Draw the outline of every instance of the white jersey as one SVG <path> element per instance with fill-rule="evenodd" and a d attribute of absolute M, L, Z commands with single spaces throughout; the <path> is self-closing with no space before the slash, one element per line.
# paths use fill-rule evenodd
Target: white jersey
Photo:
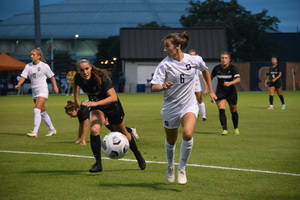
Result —
<path fill-rule="evenodd" d="M 31 82 L 31 88 L 46 88 L 48 87 L 47 82 L 47 78 L 50 78 L 55 75 L 54 74 L 51 70 L 48 64 L 44 63 L 45 62 L 40 62 L 36 65 L 35 66 L 32 62 L 27 64 L 21 74 L 21 76 L 25 78 L 29 78 Z"/>
<path fill-rule="evenodd" d="M 167 57 L 160 62 L 155 71 L 151 84 L 157 84 L 162 85 L 166 82 L 169 81 L 173 83 L 170 89 L 164 91 L 164 100 L 162 110 L 162 115 L 179 115 L 184 116 L 182 112 L 187 111 L 191 107 L 197 106 L 197 103 L 194 92 L 195 92 L 195 83 L 194 81 L 195 77 L 196 69 L 203 71 L 208 69 L 201 56 L 192 56 L 188 54 L 184 53 L 184 58 L 179 62 L 171 58 Z"/>

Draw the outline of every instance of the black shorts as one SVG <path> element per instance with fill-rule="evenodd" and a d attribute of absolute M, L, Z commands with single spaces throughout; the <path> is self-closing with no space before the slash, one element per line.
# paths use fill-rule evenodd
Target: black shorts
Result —
<path fill-rule="evenodd" d="M 281 88 L 282 86 L 282 82 L 278 80 L 279 81 L 271 82 L 272 81 L 268 82 L 268 87 L 270 87 Z"/>
<path fill-rule="evenodd" d="M 236 91 L 226 92 L 216 91 L 216 96 L 218 97 L 217 101 L 225 99 L 229 104 L 233 105 L 237 105 L 237 99 L 238 101 L 237 93 Z"/>
<path fill-rule="evenodd" d="M 124 111 L 121 104 L 119 103 L 115 103 L 109 107 L 111 108 L 109 109 L 104 109 L 100 106 L 96 107 L 91 107 L 91 111 L 94 110 L 99 110 L 103 112 L 108 119 L 109 124 L 113 125 L 115 124 L 117 125 L 122 123 L 125 115 Z"/>

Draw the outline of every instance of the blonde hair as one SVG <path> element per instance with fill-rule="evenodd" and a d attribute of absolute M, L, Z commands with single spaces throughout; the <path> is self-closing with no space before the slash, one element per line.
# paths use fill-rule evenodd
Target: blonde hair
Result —
<path fill-rule="evenodd" d="M 37 53 L 40 57 L 40 61 L 47 63 L 46 62 L 46 61 L 43 55 L 42 51 L 39 47 L 34 49 L 30 52 L 37 52 Z"/>
<path fill-rule="evenodd" d="M 183 53 L 186 49 L 188 45 L 189 37 L 186 31 L 182 32 L 184 33 L 172 33 L 167 35 L 164 39 L 165 40 L 169 39 L 173 40 L 171 41 L 175 46 L 179 46 L 180 44 L 181 50 Z"/>

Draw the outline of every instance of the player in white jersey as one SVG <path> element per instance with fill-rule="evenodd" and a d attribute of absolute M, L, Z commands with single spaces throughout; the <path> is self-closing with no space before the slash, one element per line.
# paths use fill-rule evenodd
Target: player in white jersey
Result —
<path fill-rule="evenodd" d="M 42 52 L 39 48 L 31 50 L 31 58 L 32 62 L 26 65 L 24 70 L 22 72 L 21 77 L 18 83 L 14 88 L 19 88 L 24 82 L 26 78 L 30 78 L 31 84 L 32 94 L 35 106 L 34 109 L 34 127 L 33 131 L 27 134 L 30 137 L 37 137 L 40 124 L 42 118 L 50 129 L 46 136 L 51 136 L 56 134 L 56 130 L 53 125 L 49 115 L 46 113 L 45 103 L 48 98 L 49 92 L 47 82 L 47 78 L 51 79 L 55 93 L 58 93 L 58 89 L 54 75 L 49 66 L 45 62 Z"/>
<path fill-rule="evenodd" d="M 153 92 L 164 92 L 164 100 L 161 112 L 163 125 L 165 129 L 166 137 L 165 145 L 167 161 L 167 168 L 166 177 L 169 182 L 174 182 L 175 178 L 174 167 L 174 163 L 175 147 L 178 134 L 178 128 L 181 123 L 183 131 L 182 141 L 180 151 L 180 155 L 178 171 L 178 184 L 185 184 L 187 181 L 185 168 L 191 152 L 193 144 L 193 132 L 195 127 L 198 114 L 198 107 L 194 92 L 195 90 L 195 85 L 194 81 L 196 68 L 202 70 L 210 91 L 210 95 L 213 102 L 217 99 L 213 91 L 209 72 L 203 60 L 200 56 L 193 56 L 183 53 L 185 50 L 188 44 L 189 37 L 185 31 L 182 34 L 174 33 L 167 35 L 164 41 L 164 51 L 168 56 L 160 62 L 155 71 L 151 84 L 153 84 L 152 89 Z"/>
<path fill-rule="evenodd" d="M 199 108 L 202 115 L 202 120 L 205 121 L 206 121 L 206 111 L 205 104 L 202 98 L 202 94 L 205 97 L 207 96 L 207 84 L 205 80 L 202 75 L 202 72 L 200 70 L 196 70 L 195 79 L 195 92 L 196 98 L 198 102 Z M 189 52 L 190 55 L 197 55 L 196 51 L 193 49 L 192 48 Z M 202 89 L 200 79 L 199 79 L 201 76 L 201 79 L 204 84 L 204 89 L 203 93 L 202 92 Z"/>

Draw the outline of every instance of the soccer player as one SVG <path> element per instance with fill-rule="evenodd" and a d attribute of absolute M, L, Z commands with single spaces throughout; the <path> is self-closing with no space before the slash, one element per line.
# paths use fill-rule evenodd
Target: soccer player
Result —
<path fill-rule="evenodd" d="M 240 76 L 236 67 L 230 63 L 231 57 L 228 52 L 223 52 L 220 57 L 222 63 L 214 67 L 211 73 L 211 79 L 217 76 L 218 81 L 217 85 L 216 94 L 218 98 L 217 101 L 217 106 L 219 110 L 219 118 L 223 131 L 221 135 L 228 135 L 227 124 L 227 120 L 225 112 L 226 102 L 228 103 L 231 113 L 234 129 L 235 134 L 239 134 L 238 125 L 239 116 L 237 110 L 237 93 L 236 89 L 234 85 L 240 82 Z"/>
<path fill-rule="evenodd" d="M 90 108 L 84 105 L 80 104 L 80 108 L 79 109 L 75 103 L 76 102 L 68 101 L 67 100 L 67 105 L 64 107 L 65 109 L 66 114 L 70 116 L 71 117 L 77 117 L 79 122 L 78 135 L 78 137 L 75 143 L 78 144 L 78 143 L 81 145 L 86 145 L 86 135 L 88 131 L 89 125 L 89 120 Z M 136 141 L 138 141 L 139 137 L 137 133 L 136 128 L 132 127 L 131 128 L 127 127 L 126 126 L 127 131 L 133 136 Z M 108 128 L 111 132 L 115 131 L 115 130 L 112 125 L 110 125 L 106 119 L 105 123 L 104 123 L 107 129 Z"/>
<path fill-rule="evenodd" d="M 202 95 L 202 90 L 201 83 L 199 79 L 200 76 L 202 80 L 205 86 L 204 85 L 204 89 L 203 96 L 206 97 L 207 95 L 207 84 L 205 80 L 202 75 L 202 72 L 200 70 L 196 70 L 195 79 L 195 93 L 199 106 L 200 111 L 202 115 L 202 120 L 205 121 L 206 121 L 206 112 L 205 103 L 203 102 Z M 197 55 L 196 51 L 193 49 L 192 48 L 189 52 L 190 55 Z"/>
<path fill-rule="evenodd" d="M 54 92 L 57 94 L 59 90 L 58 89 L 54 74 L 51 70 L 48 64 L 44 63 L 46 62 L 43 56 L 42 52 L 40 48 L 36 48 L 31 51 L 31 58 L 32 62 L 26 65 L 24 69 L 21 74 L 21 77 L 17 84 L 14 88 L 19 88 L 24 82 L 26 78 L 29 78 L 31 82 L 32 95 L 35 106 L 34 109 L 34 127 L 33 131 L 26 134 L 30 137 L 37 137 L 40 125 L 42 118 L 50 129 L 46 136 L 51 136 L 57 133 L 57 132 L 53 125 L 49 115 L 46 111 L 45 104 L 47 100 L 49 95 L 49 91 L 47 83 L 47 78 L 50 78 L 52 82 Z"/>
<path fill-rule="evenodd" d="M 268 86 L 269 92 L 269 103 L 270 105 L 268 109 L 271 110 L 275 109 L 274 108 L 273 105 L 273 99 L 275 88 L 282 104 L 281 109 L 285 109 L 286 106 L 285 105 L 284 98 L 282 94 L 282 79 L 281 81 L 282 72 L 280 67 L 278 64 L 278 60 L 276 56 L 273 56 L 271 59 L 272 65 L 269 70 L 269 76 L 266 80 L 265 82 L 265 86 Z"/>
<path fill-rule="evenodd" d="M 89 101 L 82 103 L 86 106 L 91 107 L 90 116 L 90 129 L 91 133 L 90 138 L 91 148 L 95 158 L 96 162 L 89 171 L 92 172 L 102 172 L 101 151 L 100 130 L 104 123 L 107 117 L 109 124 L 111 124 L 115 130 L 124 134 L 127 138 L 129 140 L 130 148 L 134 154 L 138 162 L 140 169 L 143 170 L 146 168 L 146 163 L 140 152 L 137 147 L 135 141 L 128 132 L 124 121 L 124 112 L 121 104 L 118 98 L 107 70 L 99 69 L 89 63 L 91 62 L 86 58 L 79 58 L 76 63 L 78 68 L 78 72 L 75 76 L 74 83 L 74 100 L 79 108 L 78 94 L 80 88 L 88 95 Z"/>
<path fill-rule="evenodd" d="M 189 38 L 188 33 L 184 32 L 182 33 L 171 33 L 164 38 L 164 52 L 168 55 L 158 65 L 155 71 L 151 84 L 153 84 L 152 89 L 153 92 L 164 92 L 164 98 L 163 104 L 161 112 L 162 120 L 166 136 L 165 145 L 167 162 L 166 177 L 169 182 L 174 182 L 175 178 L 174 158 L 175 154 L 175 148 L 178 135 L 178 128 L 181 124 L 183 129 L 178 172 L 178 184 L 184 184 L 187 182 L 186 171 L 186 165 L 190 156 L 193 145 L 193 134 L 196 123 L 199 110 L 194 92 L 195 92 L 195 74 L 196 68 L 200 69 L 203 73 L 203 75 L 207 82 L 210 91 L 210 95 L 213 101 L 217 98 L 213 91 L 209 71 L 201 56 L 192 56 L 184 52 L 188 44 Z"/>

